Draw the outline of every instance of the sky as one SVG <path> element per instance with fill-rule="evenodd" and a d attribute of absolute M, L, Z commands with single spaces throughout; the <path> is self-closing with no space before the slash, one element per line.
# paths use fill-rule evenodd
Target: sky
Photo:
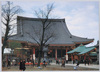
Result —
<path fill-rule="evenodd" d="M 62 1 L 64 0 L 60 1 L 51 1 L 53 0 L 48 1 L 40 0 L 42 1 L 38 0 L 36 1 L 16 1 L 12 2 L 15 4 L 13 5 L 19 5 L 24 11 L 24 13 L 19 14 L 20 16 L 29 17 L 35 17 L 34 13 L 33 15 L 34 10 L 36 10 L 40 8 L 40 9 L 44 9 L 47 5 L 47 4 L 51 4 L 54 3 L 54 9 L 52 13 L 52 16 L 56 16 L 56 17 L 61 19 L 65 19 L 66 23 L 67 26 L 71 34 L 76 36 L 92 39 L 94 39 L 94 42 L 87 45 L 87 46 L 91 46 L 96 45 L 97 41 L 98 39 L 99 41 L 99 2 L 97 1 Z"/>

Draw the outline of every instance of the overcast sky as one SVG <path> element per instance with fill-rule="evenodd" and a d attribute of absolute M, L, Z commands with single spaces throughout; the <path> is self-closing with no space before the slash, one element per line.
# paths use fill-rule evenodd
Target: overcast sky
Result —
<path fill-rule="evenodd" d="M 53 13 L 54 16 L 56 16 L 61 19 L 61 18 L 65 18 L 66 24 L 68 28 L 72 35 L 75 35 L 81 37 L 93 39 L 94 37 L 94 42 L 88 45 L 89 46 L 95 45 L 97 42 L 98 39 L 99 41 L 99 2 L 97 1 L 46 1 L 40 0 L 42 1 L 37 0 L 39 1 L 14 1 L 14 4 L 17 5 L 21 6 L 21 7 L 24 11 L 24 13 L 19 15 L 22 15 L 20 16 L 31 17 L 35 17 L 33 13 L 33 10 L 41 8 L 45 8 L 47 4 L 54 3 L 54 8 L 55 6 Z"/>

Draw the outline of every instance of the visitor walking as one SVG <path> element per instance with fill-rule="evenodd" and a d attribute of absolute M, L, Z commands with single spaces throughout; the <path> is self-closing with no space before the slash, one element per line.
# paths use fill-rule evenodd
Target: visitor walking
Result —
<path fill-rule="evenodd" d="M 73 60 L 73 65 L 75 62 L 75 60 Z"/>
<path fill-rule="evenodd" d="M 25 62 L 26 63 L 24 59 L 22 62 L 22 68 L 24 72 L 26 68 L 25 66 Z"/>
<path fill-rule="evenodd" d="M 90 62 L 88 59 L 87 62 L 88 66 Z"/>
<path fill-rule="evenodd" d="M 10 60 L 9 58 L 7 67 L 10 68 Z"/>
<path fill-rule="evenodd" d="M 57 64 L 59 64 L 59 60 L 57 58 L 56 63 Z"/>
<path fill-rule="evenodd" d="M 76 65 L 78 62 L 78 60 L 76 58 L 75 61 Z"/>
<path fill-rule="evenodd" d="M 60 58 L 59 60 L 59 65 L 60 63 Z"/>
<path fill-rule="evenodd" d="M 58 64 L 58 60 L 56 60 L 56 64 Z"/>
<path fill-rule="evenodd" d="M 20 62 L 20 67 L 18 68 L 22 71 L 23 70 L 22 66 L 23 68 L 22 63 L 22 59 Z"/>
<path fill-rule="evenodd" d="M 64 59 L 62 59 L 62 63 L 61 67 L 65 67 L 65 63 Z"/>
<path fill-rule="evenodd" d="M 46 67 L 45 60 L 43 60 L 43 67 Z"/>
<path fill-rule="evenodd" d="M 50 59 L 48 59 L 48 65 L 50 65 Z"/>
<path fill-rule="evenodd" d="M 75 66 L 79 66 L 79 62 L 80 63 L 78 59 L 77 61 L 77 65 Z"/>
<path fill-rule="evenodd" d="M 87 58 L 84 62 L 86 67 L 87 60 Z"/>
<path fill-rule="evenodd" d="M 34 62 L 34 58 L 33 60 L 33 68 L 35 64 Z"/>

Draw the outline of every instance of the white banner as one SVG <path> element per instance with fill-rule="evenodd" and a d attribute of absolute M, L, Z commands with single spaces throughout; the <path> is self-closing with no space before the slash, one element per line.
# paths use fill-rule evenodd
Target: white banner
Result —
<path fill-rule="evenodd" d="M 66 60 L 68 60 L 68 55 L 66 55 Z"/>
<path fill-rule="evenodd" d="M 33 58 L 35 61 L 35 54 L 33 54 Z"/>

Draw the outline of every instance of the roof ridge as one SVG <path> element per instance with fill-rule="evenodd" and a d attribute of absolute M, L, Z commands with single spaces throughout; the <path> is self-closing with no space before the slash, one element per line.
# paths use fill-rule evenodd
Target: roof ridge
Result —
<path fill-rule="evenodd" d="M 43 19 L 43 20 L 47 18 L 41 18 L 39 19 L 39 18 L 27 17 L 21 16 L 17 16 L 17 19 L 21 18 L 24 19 L 33 19 L 37 20 Z M 59 21 L 64 20 L 65 22 L 65 18 L 59 19 L 51 18 L 47 20 L 50 20 L 57 21 L 55 20 Z"/>

